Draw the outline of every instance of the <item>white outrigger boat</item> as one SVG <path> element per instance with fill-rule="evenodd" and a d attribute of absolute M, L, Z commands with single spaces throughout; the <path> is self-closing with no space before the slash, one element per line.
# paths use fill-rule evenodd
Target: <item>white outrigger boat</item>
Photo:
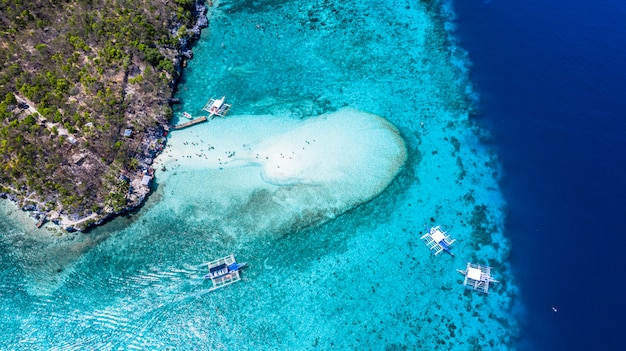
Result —
<path fill-rule="evenodd" d="M 225 95 L 220 99 L 211 98 L 205 105 L 202 110 L 210 113 L 209 118 L 216 116 L 225 117 L 232 105 L 225 103 Z"/>
<path fill-rule="evenodd" d="M 450 250 L 450 246 L 456 241 L 453 239 L 451 239 L 449 235 L 438 226 L 430 228 L 428 233 L 424 234 L 421 239 L 428 248 L 436 255 L 444 251 L 454 256 L 454 254 Z"/>
<path fill-rule="evenodd" d="M 231 284 L 241 280 L 239 272 L 248 265 L 246 263 L 238 264 L 236 261 L 233 254 L 208 263 L 209 274 L 205 275 L 203 279 L 210 279 L 214 285 L 209 290 L 215 290 Z"/>
<path fill-rule="evenodd" d="M 464 280 L 463 285 L 474 290 L 480 291 L 488 294 L 489 284 L 499 282 L 491 277 L 491 267 L 478 265 L 480 264 L 467 263 L 466 270 L 461 270 L 457 269 L 457 271 L 465 276 Z"/>

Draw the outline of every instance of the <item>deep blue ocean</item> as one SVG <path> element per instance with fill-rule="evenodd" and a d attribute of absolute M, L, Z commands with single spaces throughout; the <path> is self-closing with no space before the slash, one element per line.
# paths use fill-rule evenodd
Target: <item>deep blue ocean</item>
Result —
<path fill-rule="evenodd" d="M 480 95 L 478 120 L 491 131 L 504 168 L 503 188 L 509 207 L 506 233 L 512 242 L 511 262 L 520 285 L 525 314 L 520 348 L 526 350 L 623 350 L 623 334 L 626 329 L 626 262 L 623 251 L 626 240 L 626 152 L 626 25 L 626 3 L 622 1 L 558 1 L 544 2 L 521 0 L 464 0 L 455 2 L 461 46 L 468 50 L 473 64 L 471 77 Z"/>

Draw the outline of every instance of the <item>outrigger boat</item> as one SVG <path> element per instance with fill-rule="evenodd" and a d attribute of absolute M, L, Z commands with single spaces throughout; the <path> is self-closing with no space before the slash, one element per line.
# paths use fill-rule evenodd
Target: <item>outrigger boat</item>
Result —
<path fill-rule="evenodd" d="M 185 118 L 189 119 L 193 119 L 192 115 L 187 112 L 184 112 L 182 113 Z"/>
<path fill-rule="evenodd" d="M 465 276 L 463 284 L 464 285 L 469 288 L 486 293 L 488 293 L 490 283 L 494 283 L 499 282 L 491 277 L 491 267 L 478 265 L 480 264 L 467 263 L 466 270 L 461 270 L 457 269 L 457 271 Z"/>
<path fill-rule="evenodd" d="M 203 108 L 202 110 L 207 112 L 210 114 L 209 117 L 210 118 L 214 116 L 218 116 L 223 117 L 227 114 L 230 109 L 232 105 L 225 103 L 225 95 L 220 99 L 211 98 Z"/>
<path fill-rule="evenodd" d="M 428 233 L 424 234 L 421 239 L 430 250 L 436 255 L 444 251 L 454 256 L 449 247 L 456 241 L 453 239 L 451 239 L 449 235 L 438 226 L 430 228 Z"/>
<path fill-rule="evenodd" d="M 205 275 L 203 279 L 210 279 L 214 285 L 209 290 L 215 290 L 231 284 L 241 280 L 239 271 L 248 266 L 247 263 L 237 263 L 233 254 L 208 263 L 209 274 Z"/>

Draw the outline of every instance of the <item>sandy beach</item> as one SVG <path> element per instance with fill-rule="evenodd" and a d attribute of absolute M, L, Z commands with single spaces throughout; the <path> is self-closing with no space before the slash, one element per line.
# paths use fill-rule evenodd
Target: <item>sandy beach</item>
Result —
<path fill-rule="evenodd" d="M 173 133 L 165 151 L 156 161 L 157 168 L 162 165 L 167 169 L 185 168 L 210 170 L 240 167 L 256 167 L 258 174 L 264 182 L 274 185 L 313 185 L 338 187 L 343 192 L 357 197 L 359 201 L 364 201 L 382 191 L 398 172 L 406 158 L 406 150 L 402 139 L 393 125 L 381 117 L 351 109 L 343 109 L 333 113 L 315 117 L 303 121 L 291 120 L 270 116 L 236 116 L 225 119 L 215 119 L 204 125 Z M 162 176 L 165 172 L 158 172 L 157 177 Z"/>
<path fill-rule="evenodd" d="M 351 109 L 342 109 L 335 112 L 303 120 L 265 116 L 230 116 L 225 119 L 215 119 L 207 123 L 173 133 L 164 152 L 156 161 L 157 181 L 167 188 L 178 189 L 175 196 L 185 199 L 185 206 L 192 204 L 199 208 L 208 208 L 220 218 L 236 217 L 238 225 L 225 231 L 253 237 L 260 233 L 284 233 L 296 227 L 305 228 L 325 222 L 380 194 L 394 178 L 406 160 L 405 144 L 395 127 L 381 117 Z"/>

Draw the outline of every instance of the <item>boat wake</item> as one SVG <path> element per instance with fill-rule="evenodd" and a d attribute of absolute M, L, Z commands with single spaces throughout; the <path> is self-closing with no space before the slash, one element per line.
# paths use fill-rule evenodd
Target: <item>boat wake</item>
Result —
<path fill-rule="evenodd" d="M 163 347 L 162 335 L 156 335 L 153 329 L 161 329 L 164 324 L 169 324 L 171 328 L 180 329 L 179 333 L 190 333 L 196 338 L 205 339 L 206 335 L 189 328 L 188 321 L 184 321 L 181 316 L 189 315 L 188 311 L 198 304 L 204 305 L 203 297 L 213 291 L 208 283 L 202 278 L 206 265 L 185 265 L 183 269 L 158 270 L 154 269 L 142 270 L 131 276 L 113 278 L 108 281 L 115 291 L 109 291 L 100 284 L 85 284 L 91 290 L 101 290 L 100 294 L 92 292 L 80 296 L 92 296 L 90 301 L 70 301 L 66 308 L 56 311 L 52 316 L 54 334 L 50 350 L 117 349 L 158 349 Z M 49 311 L 56 300 L 53 296 L 40 299 L 34 306 L 36 310 Z M 30 320 L 23 320 L 22 325 L 33 334 L 30 338 L 22 338 L 21 347 L 31 339 L 35 349 L 38 338 L 35 327 L 28 327 Z M 82 327 L 71 331 L 74 335 L 68 335 L 64 327 L 68 323 Z M 71 308 L 71 305 L 85 305 L 80 309 Z"/>

